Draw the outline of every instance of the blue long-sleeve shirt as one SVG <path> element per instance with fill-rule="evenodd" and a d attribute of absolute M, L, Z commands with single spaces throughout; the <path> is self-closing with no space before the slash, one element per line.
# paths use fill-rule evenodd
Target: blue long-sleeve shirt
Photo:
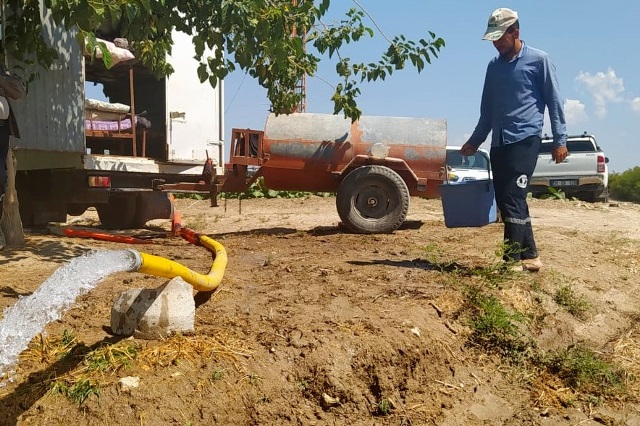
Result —
<path fill-rule="evenodd" d="M 498 56 L 489 63 L 486 73 L 481 103 L 481 112 L 479 121 L 468 142 L 477 147 L 481 145 L 491 130 L 492 134 L 491 146 L 499 146 L 502 134 L 502 144 L 516 143 L 530 136 L 542 134 L 545 106 L 548 108 L 553 138 L 554 146 L 566 146 L 567 134 L 563 103 L 553 65 L 545 52 L 528 46 L 523 42 L 522 47 L 517 55 L 511 61 L 507 61 Z"/>

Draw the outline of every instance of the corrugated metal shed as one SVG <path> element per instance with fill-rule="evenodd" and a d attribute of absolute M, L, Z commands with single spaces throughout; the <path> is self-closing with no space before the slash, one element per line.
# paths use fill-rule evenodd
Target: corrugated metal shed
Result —
<path fill-rule="evenodd" d="M 19 148 L 48 151 L 83 153 L 85 149 L 84 134 L 84 95 L 83 56 L 73 31 L 67 31 L 62 27 L 55 26 L 49 15 L 43 18 L 43 31 L 49 44 L 59 52 L 59 58 L 49 71 L 39 67 L 32 69 L 38 73 L 38 78 L 29 84 L 27 96 L 13 103 L 21 134 L 21 139 L 12 139 L 12 145 Z"/>

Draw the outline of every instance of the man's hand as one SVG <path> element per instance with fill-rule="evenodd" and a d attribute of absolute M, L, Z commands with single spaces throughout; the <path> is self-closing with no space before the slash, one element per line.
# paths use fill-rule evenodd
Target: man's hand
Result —
<path fill-rule="evenodd" d="M 460 151 L 462 155 L 469 156 L 475 154 L 478 148 L 468 142 L 461 147 Z"/>
<path fill-rule="evenodd" d="M 568 150 L 567 150 L 566 146 L 559 146 L 555 148 L 554 148 L 551 153 L 552 157 L 556 164 L 562 163 L 566 158 L 568 154 Z"/>

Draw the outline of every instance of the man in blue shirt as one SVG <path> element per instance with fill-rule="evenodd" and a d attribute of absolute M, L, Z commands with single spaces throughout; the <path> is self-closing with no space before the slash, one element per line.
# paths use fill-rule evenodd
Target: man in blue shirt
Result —
<path fill-rule="evenodd" d="M 504 223 L 504 238 L 506 245 L 505 260 L 521 262 L 521 269 L 536 272 L 543 266 L 535 244 L 527 202 L 528 183 L 535 168 L 541 140 L 545 107 L 549 112 L 554 143 L 551 157 L 559 164 L 567 157 L 566 143 L 567 135 L 563 103 L 559 90 L 554 67 L 546 53 L 526 45 L 519 37 L 519 22 L 517 12 L 506 8 L 499 8 L 492 13 L 483 39 L 492 41 L 499 55 L 491 60 L 487 68 L 481 101 L 480 118 L 474 132 L 461 149 L 462 155 L 473 155 L 491 131 L 491 161 L 497 205 Z"/>

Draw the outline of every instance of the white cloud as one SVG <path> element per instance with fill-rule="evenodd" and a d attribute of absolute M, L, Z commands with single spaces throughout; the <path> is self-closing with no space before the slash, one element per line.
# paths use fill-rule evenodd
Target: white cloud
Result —
<path fill-rule="evenodd" d="M 574 125 L 583 123 L 588 121 L 589 118 L 586 112 L 586 107 L 583 103 L 578 100 L 571 99 L 567 99 L 564 106 L 565 114 L 566 119 L 568 127 Z"/>
<path fill-rule="evenodd" d="M 568 133 L 572 134 L 577 132 L 580 133 L 582 132 L 578 125 L 588 122 L 589 118 L 586 112 L 586 106 L 579 100 L 567 99 L 564 105 L 564 109 Z M 543 129 L 543 134 L 552 135 L 548 111 L 545 111 Z"/>
<path fill-rule="evenodd" d="M 607 113 L 607 103 L 621 102 L 623 99 L 622 95 L 624 91 L 623 79 L 617 77 L 613 69 L 609 68 L 606 72 L 600 72 L 593 74 L 586 72 L 580 72 L 576 78 L 576 82 L 584 86 L 592 97 L 596 107 L 596 115 L 600 118 L 604 118 Z"/>
<path fill-rule="evenodd" d="M 637 97 L 630 101 L 632 111 L 640 112 L 640 97 Z"/>

